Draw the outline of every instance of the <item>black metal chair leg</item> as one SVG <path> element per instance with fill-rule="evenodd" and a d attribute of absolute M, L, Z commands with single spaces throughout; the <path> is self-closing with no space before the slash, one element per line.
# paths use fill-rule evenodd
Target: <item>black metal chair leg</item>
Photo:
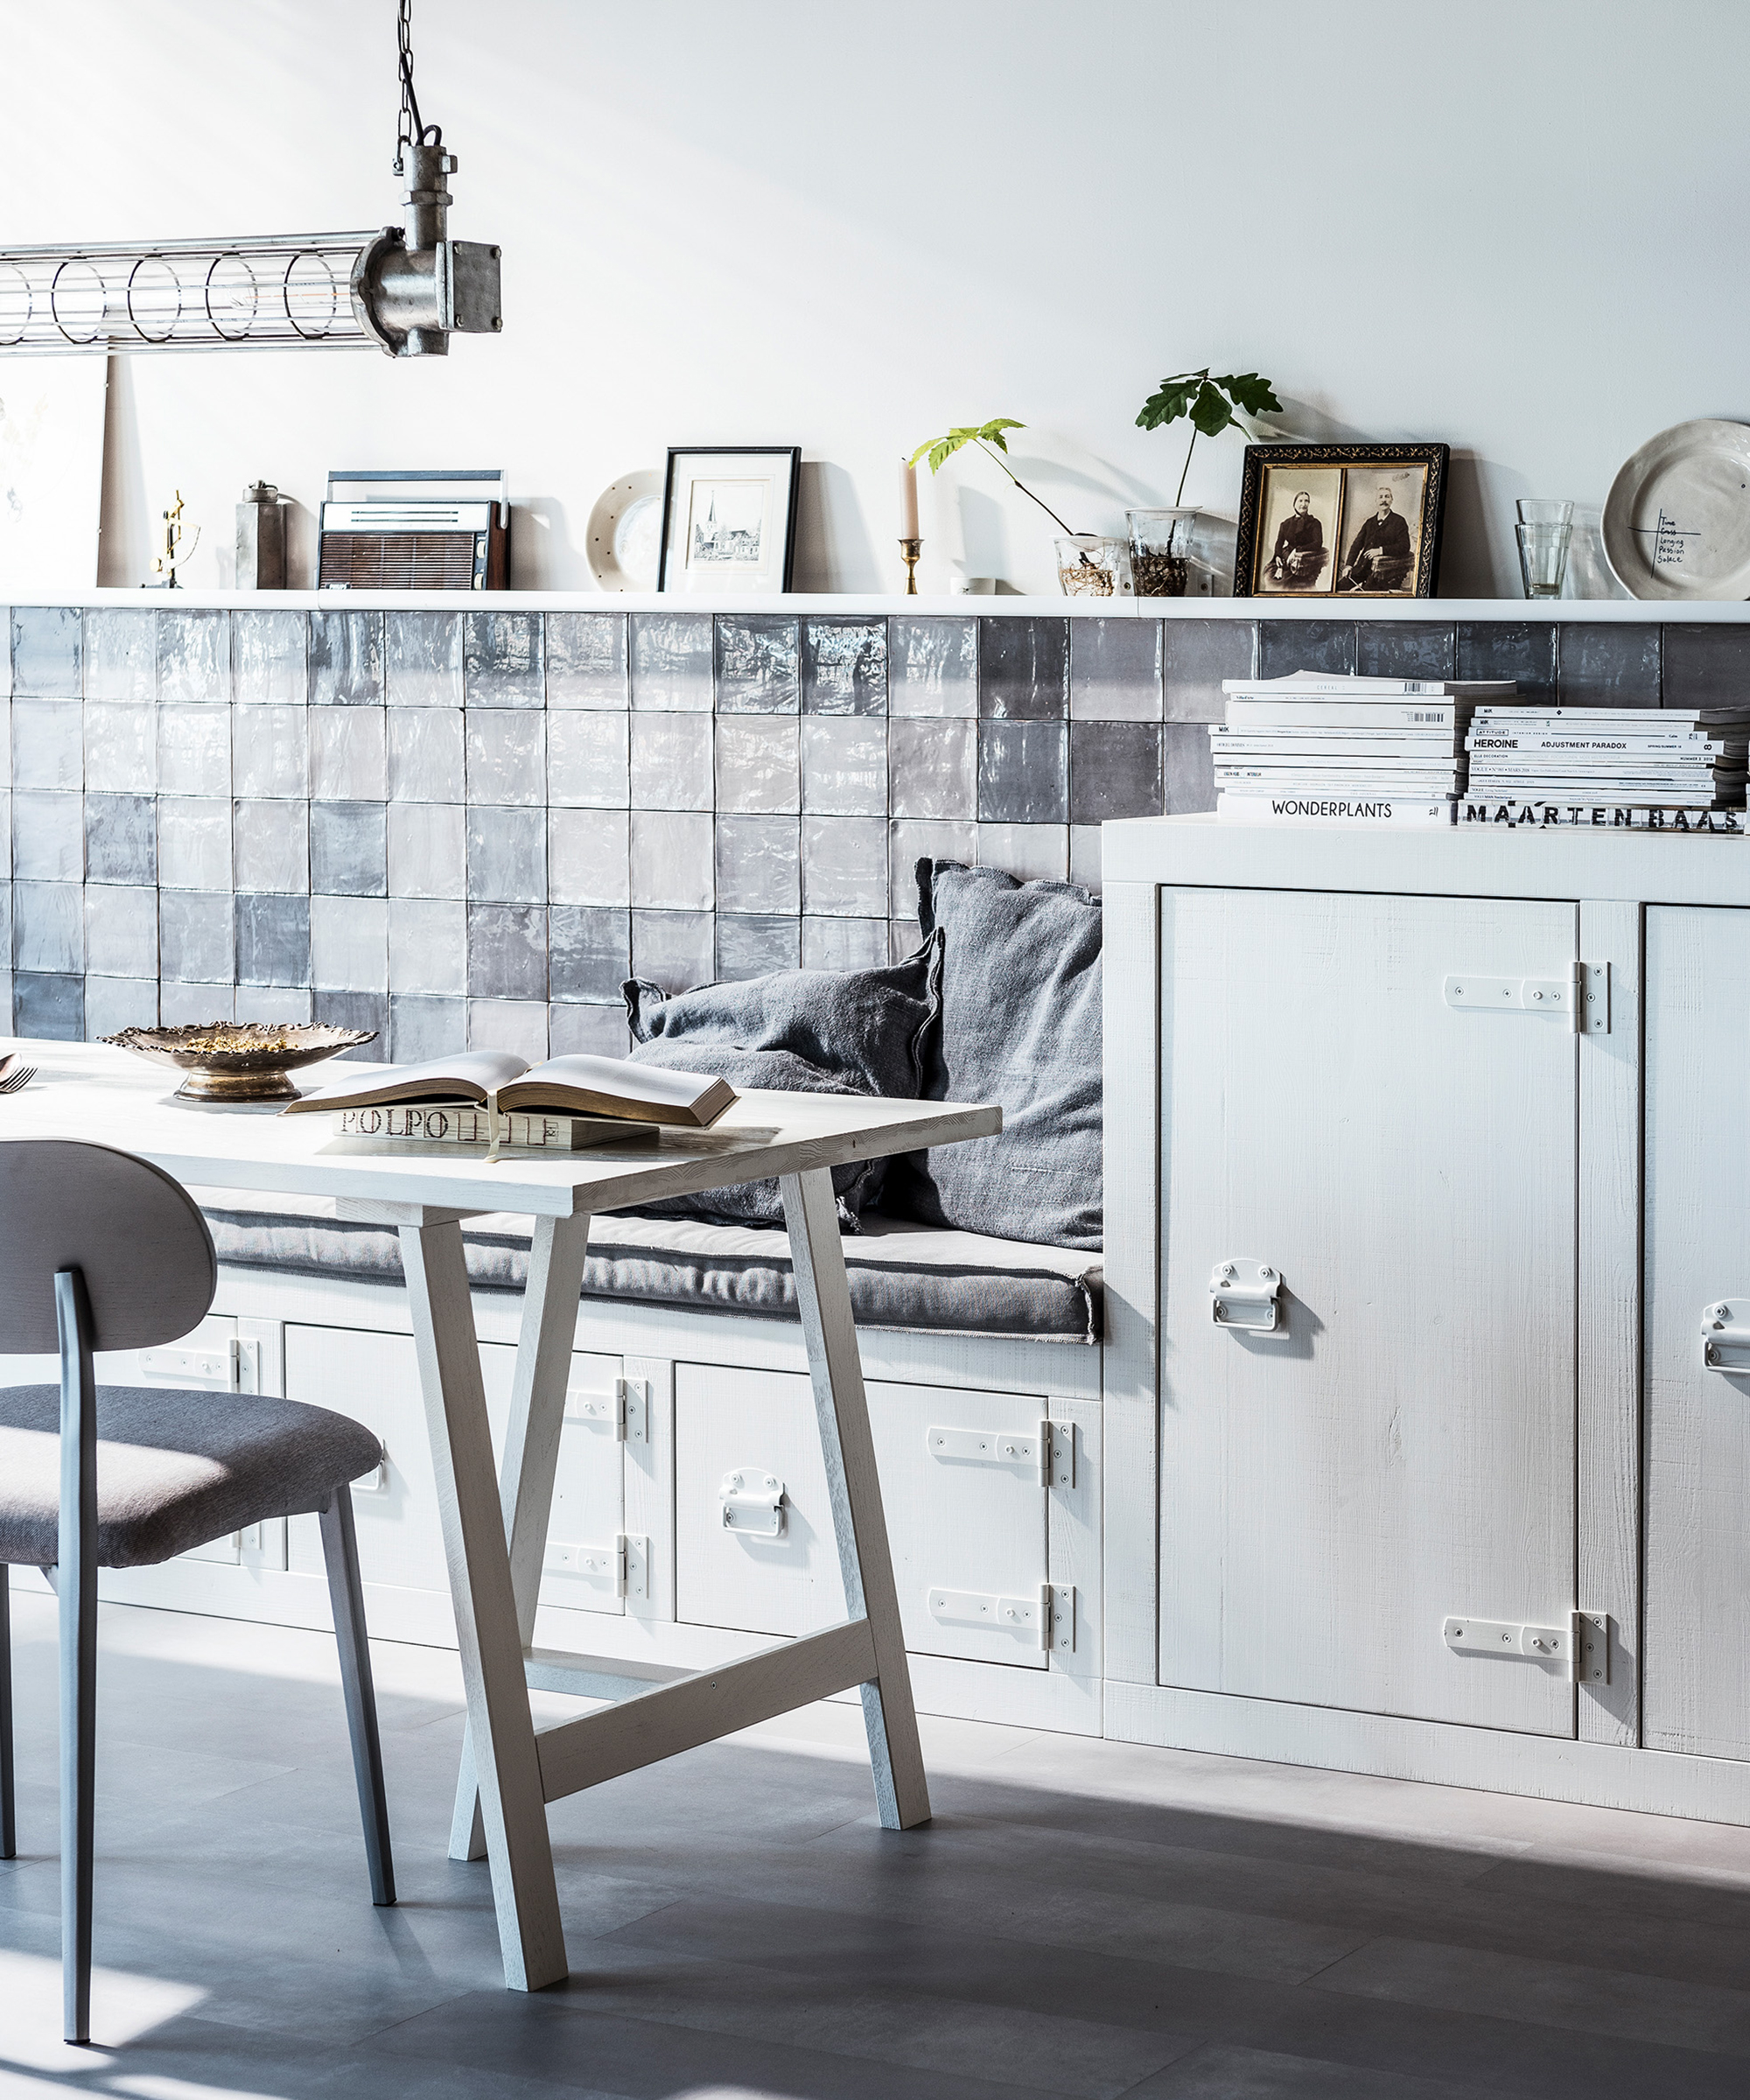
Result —
<path fill-rule="evenodd" d="M 96 1407 L 89 1307 L 80 1271 L 71 1268 L 55 1278 L 61 1368 L 60 1500 L 56 1579 L 60 1616 L 60 1805 L 64 2036 L 71 2043 L 89 2041 L 92 1951 L 97 1602 Z"/>
<path fill-rule="evenodd" d="M 350 1491 L 343 1485 L 319 1516 L 374 1903 L 381 1908 L 396 1902 L 388 1815 Z"/>
<path fill-rule="evenodd" d="M 10 1616 L 10 1567 L 0 1562 L 0 1859 L 16 1858 L 15 1761 Z"/>

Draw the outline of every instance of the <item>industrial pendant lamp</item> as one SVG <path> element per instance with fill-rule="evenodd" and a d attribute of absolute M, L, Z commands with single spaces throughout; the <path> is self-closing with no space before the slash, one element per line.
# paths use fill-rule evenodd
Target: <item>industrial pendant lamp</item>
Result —
<path fill-rule="evenodd" d="M 396 357 L 447 354 L 451 333 L 500 332 L 499 248 L 447 239 L 448 177 L 458 164 L 443 145 L 440 127 L 423 123 L 414 88 L 410 0 L 398 0 L 401 106 L 394 172 L 405 178 L 406 226 L 381 231 L 121 244 L 71 244 L 0 249 L 0 353 L 84 352 L 102 354 L 152 350 L 377 347 Z"/>

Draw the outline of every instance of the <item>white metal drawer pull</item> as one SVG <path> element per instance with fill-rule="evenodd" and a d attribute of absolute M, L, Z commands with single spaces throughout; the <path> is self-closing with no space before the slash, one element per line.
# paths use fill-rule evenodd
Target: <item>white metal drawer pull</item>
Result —
<path fill-rule="evenodd" d="M 388 1456 L 386 1446 L 382 1446 L 382 1456 L 377 1466 L 349 1484 L 354 1493 L 386 1493 L 388 1487 Z"/>
<path fill-rule="evenodd" d="M 786 1521 L 784 1483 L 777 1477 L 760 1468 L 736 1468 L 724 1476 L 718 1492 L 724 1527 L 748 1536 L 779 1537 L 784 1534 Z"/>
<path fill-rule="evenodd" d="M 1750 1373 L 1750 1298 L 1717 1300 L 1704 1308 L 1701 1321 L 1701 1359 L 1704 1368 L 1724 1373 Z"/>
<path fill-rule="evenodd" d="M 1276 1267 L 1241 1256 L 1217 1263 L 1210 1277 L 1212 1321 L 1246 1333 L 1285 1334 L 1287 1329 L 1280 1324 L 1280 1293 L 1284 1280 Z"/>

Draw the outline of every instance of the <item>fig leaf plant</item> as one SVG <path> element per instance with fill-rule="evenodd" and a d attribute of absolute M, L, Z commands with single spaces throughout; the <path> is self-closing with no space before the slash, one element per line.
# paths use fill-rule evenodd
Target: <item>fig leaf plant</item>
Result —
<path fill-rule="evenodd" d="M 1255 373 L 1212 376 L 1208 367 L 1164 378 L 1158 390 L 1148 397 L 1136 418 L 1138 426 L 1147 430 L 1163 427 L 1186 416 L 1193 425 L 1174 505 L 1181 505 L 1186 478 L 1197 436 L 1214 437 L 1228 428 L 1245 429 L 1236 409 L 1251 416 L 1283 410 L 1269 381 Z"/>
<path fill-rule="evenodd" d="M 1074 529 L 1020 480 L 1006 462 L 1007 444 L 1004 432 L 1026 427 L 1016 419 L 998 417 L 979 425 L 953 426 L 944 435 L 924 442 L 913 452 L 907 464 L 914 466 L 927 455 L 931 475 L 937 473 L 945 461 L 965 445 L 973 444 L 995 462 L 1021 493 L 1040 508 L 1065 535 L 1072 535 Z"/>

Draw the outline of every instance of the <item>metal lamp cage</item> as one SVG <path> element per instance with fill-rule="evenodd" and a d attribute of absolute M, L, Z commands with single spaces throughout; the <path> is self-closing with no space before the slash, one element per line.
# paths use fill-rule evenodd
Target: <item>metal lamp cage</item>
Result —
<path fill-rule="evenodd" d="M 374 228 L 361 232 L 126 244 L 34 247 L 0 251 L 0 351 L 53 353 L 328 346 L 352 349 L 379 347 L 382 338 L 368 326 L 354 290 L 362 256 L 382 236 Z"/>

